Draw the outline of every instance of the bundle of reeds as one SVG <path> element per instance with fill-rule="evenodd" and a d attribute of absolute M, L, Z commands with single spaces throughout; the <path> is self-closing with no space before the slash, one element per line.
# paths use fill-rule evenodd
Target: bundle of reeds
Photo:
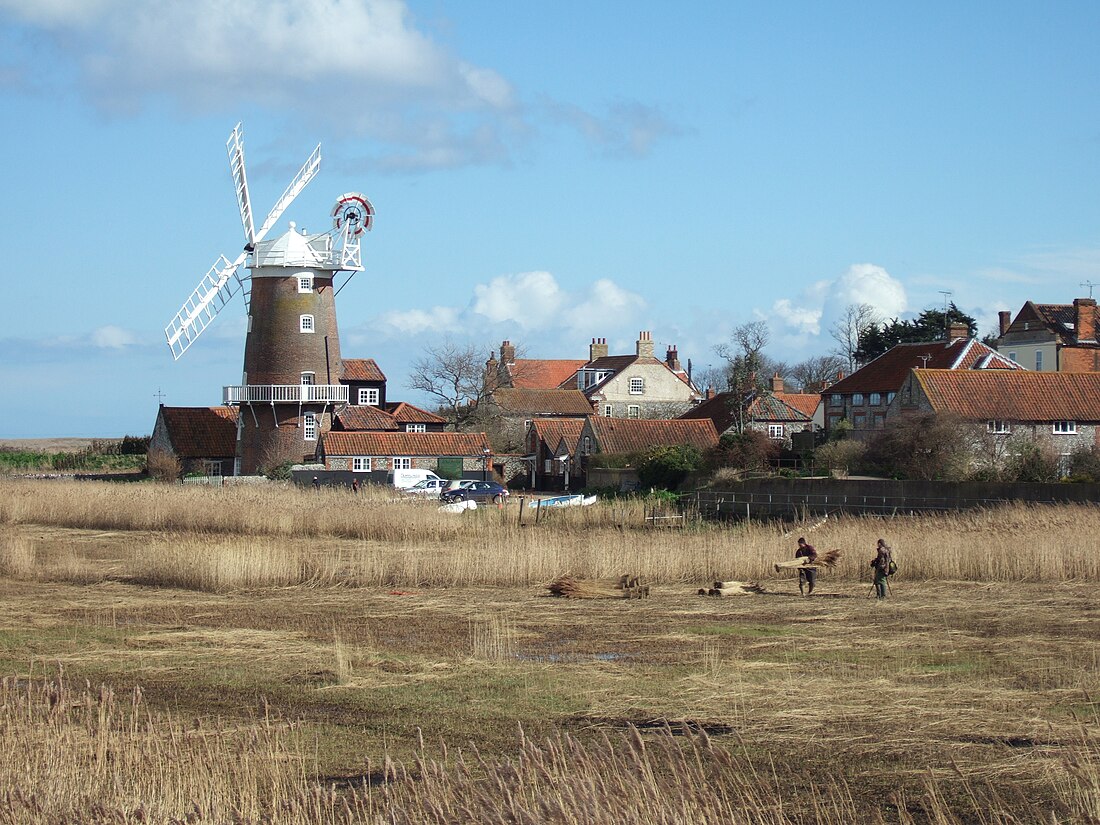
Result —
<path fill-rule="evenodd" d="M 842 555 L 842 551 L 838 549 L 831 549 L 817 555 L 814 561 L 809 563 L 805 557 L 775 563 L 774 568 L 776 572 L 780 572 L 785 569 L 810 569 L 833 568 Z"/>
<path fill-rule="evenodd" d="M 716 580 L 711 588 L 700 588 L 697 594 L 710 596 L 721 597 L 740 595 L 757 594 L 765 592 L 764 588 L 756 582 L 728 581 Z"/>
<path fill-rule="evenodd" d="M 563 574 L 546 585 L 552 596 L 585 599 L 616 598 L 643 598 L 649 596 L 649 586 L 637 575 L 624 575 L 616 582 L 600 580 L 588 580 L 576 577 L 570 574 Z"/>

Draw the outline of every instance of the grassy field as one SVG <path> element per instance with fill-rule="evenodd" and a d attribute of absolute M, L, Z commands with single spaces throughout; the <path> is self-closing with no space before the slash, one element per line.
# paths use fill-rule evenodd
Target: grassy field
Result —
<path fill-rule="evenodd" d="M 644 529 L 639 504 L 586 508 L 520 528 L 516 509 L 451 515 L 384 497 L 282 489 L 218 490 L 132 485 L 0 482 L 0 748 L 0 822 L 563 822 L 1100 822 L 1100 732 L 1096 568 L 1090 541 L 1100 524 L 1095 507 L 1013 508 L 965 515 L 825 522 L 807 534 L 818 547 L 840 547 L 846 555 L 812 598 L 799 598 L 795 578 L 770 570 L 808 525 Z M 578 575 L 643 574 L 655 583 L 649 600 L 551 599 L 542 584 L 566 570 Z M 862 566 L 879 534 L 894 543 L 903 569 L 886 604 L 870 599 Z M 714 578 L 758 579 L 766 593 L 729 599 L 698 598 L 694 589 Z"/>

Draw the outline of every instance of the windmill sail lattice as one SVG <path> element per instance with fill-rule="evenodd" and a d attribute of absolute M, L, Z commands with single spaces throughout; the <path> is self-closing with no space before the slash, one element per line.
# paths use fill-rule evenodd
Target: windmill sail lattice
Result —
<path fill-rule="evenodd" d="M 291 203 L 318 172 L 321 160 L 320 145 L 316 147 L 275 204 L 258 233 L 254 233 L 252 211 L 245 170 L 242 127 L 238 122 L 227 142 L 227 149 L 246 241 L 245 250 L 232 263 L 222 255 L 202 279 L 165 329 L 166 338 L 174 358 L 178 360 L 238 291 L 244 290 L 246 305 L 250 291 L 247 287 L 248 274 L 240 271 L 248 255 L 265 237 Z"/>

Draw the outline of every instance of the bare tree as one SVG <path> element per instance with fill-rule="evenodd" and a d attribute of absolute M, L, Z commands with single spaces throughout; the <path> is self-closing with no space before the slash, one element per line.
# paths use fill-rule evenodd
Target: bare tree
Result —
<path fill-rule="evenodd" d="M 769 340 L 770 335 L 766 322 L 756 321 L 743 324 L 735 328 L 729 342 L 714 346 L 715 353 L 726 361 L 726 378 L 729 392 L 733 393 L 738 415 L 736 419 L 739 432 L 743 431 L 745 411 L 765 384 L 772 363 L 762 352 Z"/>
<path fill-rule="evenodd" d="M 847 363 L 846 359 L 837 353 L 821 356 L 813 356 L 792 366 L 790 370 L 790 376 L 801 389 L 820 387 L 824 382 L 835 380 L 838 372 L 846 367 Z"/>
<path fill-rule="evenodd" d="M 413 363 L 408 386 L 426 393 L 438 401 L 441 412 L 458 430 L 462 430 L 477 419 L 481 402 L 495 389 L 496 377 L 487 375 L 484 353 L 491 350 L 482 345 L 462 344 L 446 338 L 442 343 L 427 345 L 423 355 Z"/>
<path fill-rule="evenodd" d="M 853 304 L 848 305 L 843 313 L 830 329 L 830 335 L 839 347 L 833 353 L 843 358 L 849 372 L 853 371 L 857 368 L 856 353 L 859 348 L 861 334 L 869 328 L 882 323 L 881 317 L 874 307 L 865 303 Z"/>

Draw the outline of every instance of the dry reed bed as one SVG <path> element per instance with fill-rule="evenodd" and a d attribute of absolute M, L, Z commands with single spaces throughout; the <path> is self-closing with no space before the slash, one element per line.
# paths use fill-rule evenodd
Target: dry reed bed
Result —
<path fill-rule="evenodd" d="M 280 486 L 221 489 L 99 483 L 0 481 L 0 573 L 14 577 L 95 580 L 95 570 L 74 551 L 59 555 L 45 539 L 28 548 L 25 526 L 48 525 L 61 528 L 153 531 L 155 538 L 125 561 L 119 574 L 151 583 L 219 591 L 295 584 L 369 586 L 537 585 L 567 572 L 583 578 L 614 578 L 629 571 L 657 584 L 689 584 L 719 579 L 774 580 L 773 562 L 791 556 L 800 525 L 695 523 L 681 529 L 644 528 L 642 502 L 617 502 L 553 512 L 538 525 L 519 526 L 517 505 L 456 514 L 441 513 L 431 503 L 395 500 L 379 492 L 309 491 Z M 1011 505 L 991 510 L 890 517 L 841 517 L 810 528 L 807 537 L 820 549 L 841 548 L 844 557 L 825 578 L 865 579 L 876 538 L 883 536 L 894 546 L 903 579 L 1062 581 L 1100 578 L 1100 556 L 1094 552 L 1091 537 L 1100 532 L 1100 508 L 1089 505 L 1028 506 Z"/>
<path fill-rule="evenodd" d="M 759 825 L 798 823 L 884 823 L 883 813 L 893 813 L 898 823 L 995 823 L 1095 821 L 1100 809 L 1100 757 L 1095 744 L 1082 739 L 1059 771 L 1042 779 L 1047 802 L 963 777 L 941 779 L 928 774 L 919 793 L 886 793 L 885 806 L 870 806 L 822 764 L 808 775 L 803 765 L 772 764 L 762 773 L 741 755 L 715 746 L 702 730 L 664 728 L 644 738 L 635 730 L 585 743 L 562 733 L 537 743 L 522 736 L 511 756 L 483 757 L 475 747 L 429 756 L 422 741 L 412 764 L 394 763 L 384 754 L 375 765 L 366 757 L 364 777 L 343 787 L 313 778 L 309 743 L 293 725 L 265 718 L 229 727 L 200 726 L 146 707 L 138 690 L 119 698 L 108 688 L 72 688 L 61 680 L 32 681 L 5 679 L 0 684 L 0 750 L 0 822 L 33 825 L 60 822 L 164 823 L 221 822 L 309 825 L 358 823 L 548 822 L 576 825 L 603 823 L 749 823 Z"/>

